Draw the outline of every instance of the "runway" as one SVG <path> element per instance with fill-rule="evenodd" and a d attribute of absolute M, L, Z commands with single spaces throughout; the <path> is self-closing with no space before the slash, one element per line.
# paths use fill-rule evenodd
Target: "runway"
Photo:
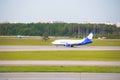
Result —
<path fill-rule="evenodd" d="M 120 61 L 65 61 L 61 60 L 63 61 L 56 60 L 58 61 L 47 60 L 49 61 L 45 60 L 37 60 L 39 61 L 35 60 L 20 60 L 22 61 L 18 60 L 1 60 L 0 62 L 0 66 L 9 65 L 15 65 L 13 66 L 18 65 L 22 65 L 20 66 L 27 65 L 43 65 L 58 66 L 62 65 L 71 66 L 120 66 Z M 118 46 L 86 46 L 72 47 L 73 48 L 69 47 L 65 47 L 63 46 L 61 47 L 49 46 L 0 46 L 0 51 L 39 51 L 44 50 L 42 51 L 51 50 L 120 50 L 120 47 Z"/>
<path fill-rule="evenodd" d="M 70 61 L 56 60 L 58 61 L 50 60 L 1 60 L 0 62 L 0 66 L 30 66 L 28 65 L 32 66 L 30 65 L 39 66 L 120 66 L 120 61 Z"/>
<path fill-rule="evenodd" d="M 120 80 L 120 73 L 0 73 L 0 80 Z"/>
<path fill-rule="evenodd" d="M 74 47 L 70 47 L 58 46 L 60 47 L 52 46 L 0 46 L 0 51 L 39 51 L 44 50 L 42 51 L 51 50 L 120 50 L 120 47 L 118 46 L 84 46 Z"/>

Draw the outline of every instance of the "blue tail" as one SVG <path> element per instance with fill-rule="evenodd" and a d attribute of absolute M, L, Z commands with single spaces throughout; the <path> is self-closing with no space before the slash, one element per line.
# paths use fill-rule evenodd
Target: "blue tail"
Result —
<path fill-rule="evenodd" d="M 92 39 L 94 34 L 94 32 L 91 32 L 84 40 L 81 45 L 83 45 L 92 43 Z"/>

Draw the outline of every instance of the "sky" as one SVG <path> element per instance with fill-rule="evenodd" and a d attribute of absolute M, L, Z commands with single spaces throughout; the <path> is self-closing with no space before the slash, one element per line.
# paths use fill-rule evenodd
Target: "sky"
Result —
<path fill-rule="evenodd" d="M 47 21 L 56 21 L 73 22 L 77 23 L 82 22 L 88 22 L 99 23 L 110 22 L 115 23 L 120 22 L 120 0 L 0 0 L 0 22 L 9 21 L 15 22 L 28 23 L 32 22 Z"/>

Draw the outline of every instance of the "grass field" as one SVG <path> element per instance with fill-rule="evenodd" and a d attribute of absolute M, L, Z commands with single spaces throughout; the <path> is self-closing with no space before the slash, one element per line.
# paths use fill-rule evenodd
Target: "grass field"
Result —
<path fill-rule="evenodd" d="M 15 51 L 11 52 L 12 51 L 8 52 L 0 52 L 0 60 L 109 60 L 116 61 L 120 61 L 120 52 L 119 50 L 117 51 L 19 51 L 13 52 Z"/>
<path fill-rule="evenodd" d="M 43 41 L 41 38 L 37 37 L 38 38 L 34 37 L 29 37 L 31 38 L 27 37 L 29 38 L 24 38 L 20 39 L 13 37 L 0 37 L 0 45 L 17 45 L 30 46 L 28 45 L 32 46 L 36 46 L 35 45 L 39 46 L 46 45 L 52 45 L 51 42 L 55 39 L 51 38 L 51 39 L 47 41 Z M 120 46 L 120 39 L 108 39 L 100 40 L 94 39 L 92 44 L 88 45 L 91 46 Z"/>
<path fill-rule="evenodd" d="M 52 40 L 45 41 L 40 38 L 26 38 L 20 39 L 13 37 L 0 37 L 0 45 L 17 45 L 30 46 L 28 45 L 32 46 L 37 45 L 42 45 L 40 46 L 45 45 L 51 45 Z"/>
<path fill-rule="evenodd" d="M 111 72 L 116 73 L 120 73 L 120 67 L 112 66 L 111 67 L 107 66 L 0 66 L 0 72 L 93 72 L 98 73 L 96 72 L 103 73 L 113 73 Z"/>
<path fill-rule="evenodd" d="M 0 60 L 90 60 L 107 61 L 120 61 L 120 50 L 116 51 L 20 51 L 0 52 Z M 112 66 L 0 66 L 0 72 L 103 72 L 110 73 L 114 72 L 116 73 L 120 73 L 120 67 Z M 43 41 L 41 38 L 37 37 L 32 37 L 26 38 L 26 37 L 22 39 L 18 39 L 14 37 L 0 37 L 0 46 L 5 45 L 15 46 L 14 45 L 20 46 L 18 45 L 27 46 L 37 46 L 48 45 L 52 45 L 51 42 L 55 39 L 51 39 L 47 41 Z M 89 46 L 120 46 L 120 39 L 110 39 L 100 40 L 94 39 L 92 44 L 88 45 Z"/>
<path fill-rule="evenodd" d="M 120 46 L 120 39 L 108 39 L 102 40 L 94 39 L 92 44 L 88 45 L 91 46 Z"/>

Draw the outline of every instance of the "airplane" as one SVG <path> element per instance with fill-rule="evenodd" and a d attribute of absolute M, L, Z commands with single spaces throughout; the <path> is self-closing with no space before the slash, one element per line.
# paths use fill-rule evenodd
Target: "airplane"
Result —
<path fill-rule="evenodd" d="M 83 40 L 56 40 L 51 43 L 56 46 L 61 46 L 72 47 L 77 46 L 84 45 L 92 43 L 92 39 L 94 34 L 94 32 L 90 32 L 90 33 L 87 37 L 82 39 Z"/>
<path fill-rule="evenodd" d="M 24 36 L 18 35 L 17 34 L 16 38 L 24 38 Z"/>

